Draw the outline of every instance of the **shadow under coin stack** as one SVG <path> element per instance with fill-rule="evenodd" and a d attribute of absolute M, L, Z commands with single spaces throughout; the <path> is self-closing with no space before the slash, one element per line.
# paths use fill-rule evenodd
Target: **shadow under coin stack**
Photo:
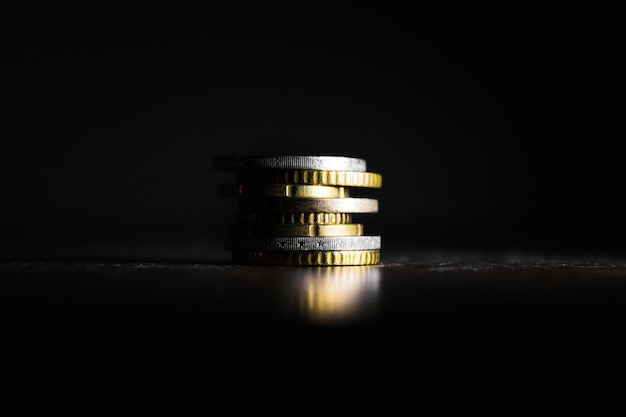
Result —
<path fill-rule="evenodd" d="M 381 174 L 366 171 L 366 163 L 363 159 L 341 156 L 220 156 L 214 159 L 214 168 L 221 170 L 231 170 L 236 172 L 236 182 L 218 184 L 217 191 L 219 197 L 237 197 L 237 211 L 224 242 L 225 249 L 232 251 L 232 262 L 240 264 L 291 265 L 326 266 L 371 265 L 380 264 L 381 236 L 364 234 L 364 224 L 353 222 L 353 214 L 376 213 L 378 209 L 378 199 L 349 196 L 353 188 L 379 188 L 383 185 Z"/>

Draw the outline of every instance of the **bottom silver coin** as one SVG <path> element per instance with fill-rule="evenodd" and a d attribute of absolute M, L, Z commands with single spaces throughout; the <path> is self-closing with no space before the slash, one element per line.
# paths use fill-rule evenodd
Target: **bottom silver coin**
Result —
<path fill-rule="evenodd" d="M 225 249 L 230 250 L 261 251 L 312 251 L 379 250 L 381 247 L 381 236 L 366 236 L 326 237 L 238 237 L 229 236 L 225 238 L 224 245 Z"/>

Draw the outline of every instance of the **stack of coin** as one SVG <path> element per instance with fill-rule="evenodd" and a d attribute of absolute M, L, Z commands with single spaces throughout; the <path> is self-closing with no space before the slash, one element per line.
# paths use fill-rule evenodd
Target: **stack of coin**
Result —
<path fill-rule="evenodd" d="M 381 235 L 365 235 L 363 223 L 353 223 L 353 214 L 378 213 L 378 199 L 351 197 L 350 192 L 356 188 L 380 188 L 382 184 L 382 174 L 367 172 L 365 160 L 346 156 L 300 156 L 288 155 L 266 156 L 244 155 L 240 156 L 219 156 L 214 159 L 214 169 L 236 171 L 236 182 L 217 184 L 217 196 L 237 198 L 237 210 L 224 241 L 224 248 L 231 251 L 233 262 L 241 264 L 292 265 L 372 265 L 380 263 Z"/>

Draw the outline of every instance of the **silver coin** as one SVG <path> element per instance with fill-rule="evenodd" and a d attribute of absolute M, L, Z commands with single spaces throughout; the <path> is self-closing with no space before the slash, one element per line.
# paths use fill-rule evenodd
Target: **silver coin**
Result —
<path fill-rule="evenodd" d="M 224 241 L 224 248 L 228 250 L 276 251 L 330 251 L 353 250 L 379 250 L 381 247 L 381 236 L 369 236 L 332 237 L 273 237 L 269 238 L 245 237 L 239 237 L 227 236 Z"/>
<path fill-rule="evenodd" d="M 259 168 L 282 169 L 315 170 L 346 171 L 353 171 L 362 172 L 366 171 L 366 160 L 358 158 L 341 156 L 310 156 L 288 155 L 267 155 L 251 156 L 241 155 L 239 156 L 233 155 L 227 156 L 219 156 L 213 159 L 215 169 L 252 169 Z"/>
<path fill-rule="evenodd" d="M 248 198 L 242 197 L 237 200 L 239 213 L 268 212 L 280 212 L 287 213 L 300 212 L 353 213 L 374 213 L 378 212 L 378 200 L 369 198 L 261 198 Z"/>

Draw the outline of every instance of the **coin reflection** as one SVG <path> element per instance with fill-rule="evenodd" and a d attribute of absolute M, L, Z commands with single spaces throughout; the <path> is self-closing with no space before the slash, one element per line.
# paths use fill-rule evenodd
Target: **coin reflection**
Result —
<path fill-rule="evenodd" d="M 297 279 L 298 307 L 305 318 L 315 323 L 331 323 L 371 318 L 376 311 L 379 287 L 379 279 L 380 275 L 379 268 L 375 266 L 340 266 L 336 267 L 323 267 L 309 268 Z"/>

